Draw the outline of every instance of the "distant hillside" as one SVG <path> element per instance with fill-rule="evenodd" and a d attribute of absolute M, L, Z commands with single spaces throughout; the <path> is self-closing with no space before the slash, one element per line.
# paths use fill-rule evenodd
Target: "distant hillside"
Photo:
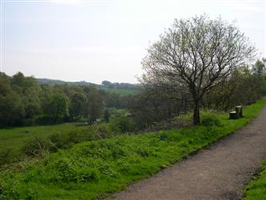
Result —
<path fill-rule="evenodd" d="M 74 82 L 68 82 L 60 80 L 56 80 L 44 78 L 37 78 L 36 80 L 41 84 L 45 84 L 54 85 L 52 86 L 57 85 L 66 85 L 64 84 L 71 85 L 81 85 L 90 86 L 92 85 L 97 86 L 96 84 L 84 81 Z"/>
<path fill-rule="evenodd" d="M 53 86 L 56 85 L 66 85 L 64 84 L 71 85 L 77 85 L 90 86 L 94 86 L 99 89 L 105 90 L 105 91 L 118 94 L 124 96 L 137 94 L 141 88 L 141 85 L 139 84 L 123 83 L 119 83 L 115 82 L 113 83 L 109 81 L 102 81 L 102 83 L 101 85 L 89 82 L 84 81 L 74 82 L 70 82 L 59 80 L 50 79 L 44 78 L 37 78 L 36 80 L 41 84 L 48 84 Z"/>

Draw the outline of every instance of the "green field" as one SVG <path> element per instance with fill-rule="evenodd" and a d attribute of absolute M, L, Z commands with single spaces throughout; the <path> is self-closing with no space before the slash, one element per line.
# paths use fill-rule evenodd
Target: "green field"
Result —
<path fill-rule="evenodd" d="M 5 199 L 95 199 L 104 197 L 121 190 L 134 181 L 148 177 L 171 164 L 179 161 L 189 154 L 209 145 L 210 144 L 242 127 L 253 119 L 265 105 L 266 103 L 265 98 L 254 104 L 244 108 L 244 118 L 236 120 L 228 120 L 228 114 L 219 114 L 215 115 L 206 114 L 202 119 L 214 119 L 219 122 L 214 125 L 183 128 L 175 130 L 161 131 L 135 135 L 122 135 L 103 140 L 80 143 L 69 149 L 48 155 L 42 160 L 38 162 L 29 162 L 14 168 L 2 171 L 0 175 L 0 198 Z"/>
<path fill-rule="evenodd" d="M 44 140 L 48 138 L 57 136 L 66 145 L 72 146 L 74 141 L 74 143 L 78 143 L 79 141 L 92 140 L 99 139 L 97 132 L 100 127 L 104 127 L 104 124 L 100 126 L 96 125 L 91 126 L 74 123 L 66 123 L 66 124 L 43 126 L 29 127 L 16 128 L 0 129 L 0 165 L 3 164 L 20 160 L 25 156 L 23 153 L 23 149 L 30 141 L 39 140 Z M 72 139 L 73 141 L 67 141 Z M 75 137 L 71 138 L 68 137 Z M 67 146 L 64 147 L 67 148 Z"/>
<path fill-rule="evenodd" d="M 0 165 L 7 164 L 13 162 L 19 161 L 28 157 L 25 154 L 25 149 L 33 145 L 38 145 L 38 143 L 41 143 L 43 149 L 55 151 L 55 147 L 58 149 L 65 149 L 69 148 L 75 144 L 85 141 L 97 140 L 100 139 L 110 137 L 116 134 L 120 134 L 119 130 L 114 124 L 116 120 L 120 116 L 125 115 L 128 111 L 124 109 L 116 109 L 114 108 L 109 110 L 111 114 L 110 123 L 102 123 L 90 125 L 87 125 L 83 123 L 68 123 L 57 125 L 36 126 L 15 128 L 0 129 Z"/>
<path fill-rule="evenodd" d="M 247 187 L 246 188 L 245 192 L 245 196 L 244 200 L 265 200 L 266 198 L 266 161 L 264 161 L 263 166 L 260 173 L 259 174 L 256 178 L 256 179 L 249 183 Z"/>

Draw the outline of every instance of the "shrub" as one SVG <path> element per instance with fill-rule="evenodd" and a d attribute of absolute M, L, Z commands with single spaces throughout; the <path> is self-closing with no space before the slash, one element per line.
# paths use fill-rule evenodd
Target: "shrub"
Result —
<path fill-rule="evenodd" d="M 0 165 L 4 164 L 9 162 L 10 160 L 11 149 L 8 148 L 4 150 L 5 151 L 0 152 Z M 1 193 L 1 186 L 0 188 L 0 195 Z"/>
<path fill-rule="evenodd" d="M 214 115 L 205 115 L 204 117 L 203 115 L 202 121 L 202 125 L 205 126 L 218 126 L 218 127 L 222 125 L 221 121 Z"/>
<path fill-rule="evenodd" d="M 70 147 L 75 143 L 77 143 L 77 138 L 75 137 L 73 132 L 70 132 L 66 133 L 57 133 L 51 134 L 49 138 L 53 145 L 51 150 L 53 151 L 57 151 L 59 149 L 65 149 Z"/>
<path fill-rule="evenodd" d="M 96 131 L 97 136 L 101 139 L 107 138 L 113 135 L 113 131 L 111 127 L 110 128 L 109 124 L 105 123 L 104 124 L 100 124 L 94 127 Z"/>
<path fill-rule="evenodd" d="M 128 132 L 132 132 L 136 129 L 135 128 L 133 120 L 127 117 L 123 116 L 120 117 L 116 119 L 112 122 L 111 123 L 111 129 L 115 132 L 125 133 Z"/>
<path fill-rule="evenodd" d="M 50 167 L 52 167 L 50 172 L 52 172 L 52 176 L 49 177 L 48 180 L 54 182 L 58 182 L 64 184 L 66 184 L 70 182 L 87 182 L 95 180 L 98 180 L 99 176 L 99 172 L 96 170 L 92 168 L 88 167 L 81 169 L 82 168 L 77 168 L 73 162 L 74 161 L 72 161 L 68 159 L 64 158 L 59 160 Z"/>
<path fill-rule="evenodd" d="M 53 145 L 49 139 L 50 138 L 40 137 L 35 137 L 27 142 L 25 146 L 23 147 L 23 151 L 26 155 L 31 156 L 37 156 L 46 154 L 51 149 Z"/>
<path fill-rule="evenodd" d="M 172 119 L 172 123 L 176 123 L 179 127 L 187 127 L 192 125 L 193 123 L 192 118 L 193 120 L 193 113 L 191 112 L 189 112 L 185 114 L 181 114 L 176 117 Z"/>

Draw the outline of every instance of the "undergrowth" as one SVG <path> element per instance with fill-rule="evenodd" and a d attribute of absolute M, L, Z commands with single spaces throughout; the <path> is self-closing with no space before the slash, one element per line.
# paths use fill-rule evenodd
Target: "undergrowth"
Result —
<path fill-rule="evenodd" d="M 113 193 L 121 190 L 134 181 L 148 177 L 162 169 L 174 163 L 179 161 L 186 156 L 210 144 L 242 127 L 253 119 L 266 104 L 265 99 L 261 99 L 255 104 L 248 106 L 244 108 L 244 118 L 236 120 L 228 120 L 228 114 L 220 114 L 215 116 L 215 120 L 210 120 L 211 117 L 205 116 L 206 124 L 201 126 L 153 132 L 135 135 L 122 135 L 107 139 L 80 143 L 67 150 L 61 150 L 52 154 L 46 155 L 44 159 L 39 162 L 30 162 L 19 168 L 10 169 L 0 172 L 0 199 L 96 199 L 105 197 Z"/>

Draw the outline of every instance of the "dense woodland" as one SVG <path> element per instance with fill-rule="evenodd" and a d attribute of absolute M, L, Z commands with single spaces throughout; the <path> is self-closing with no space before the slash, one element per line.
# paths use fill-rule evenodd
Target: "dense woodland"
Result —
<path fill-rule="evenodd" d="M 82 121 L 90 124 L 102 118 L 108 121 L 109 112 L 108 108 L 120 109 L 127 108 L 129 97 L 125 97 L 112 93 L 97 89 L 93 86 L 67 85 L 56 85 L 52 86 L 48 84 L 39 84 L 35 78 L 31 77 L 26 77 L 20 72 L 11 77 L 8 76 L 3 73 L 0 74 L 0 126 L 3 127 L 32 125 L 43 124 L 55 124 L 65 122 Z M 105 112 L 105 119 L 103 115 Z"/>

